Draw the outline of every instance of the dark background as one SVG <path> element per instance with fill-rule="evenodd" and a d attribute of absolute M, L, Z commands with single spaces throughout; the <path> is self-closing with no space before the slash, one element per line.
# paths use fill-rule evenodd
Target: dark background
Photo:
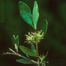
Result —
<path fill-rule="evenodd" d="M 44 40 L 40 43 L 39 48 L 40 46 L 39 50 L 41 54 L 45 54 L 48 50 L 48 55 L 47 59 L 49 63 L 48 62 L 48 66 L 66 66 L 66 1 L 64 0 L 37 0 L 39 5 L 40 16 L 38 26 L 39 29 L 41 25 L 40 24 L 41 21 L 42 23 L 43 19 L 47 19 L 49 24 L 47 33 Z M 20 17 L 18 8 L 18 4 L 19 0 L 0 0 L 0 66 L 26 66 L 28 65 L 23 65 L 16 62 L 15 59 L 17 57 L 13 56 L 7 56 L 9 55 L 3 56 L 2 53 L 5 52 L 6 52 L 11 45 L 10 36 L 11 38 L 12 34 L 19 34 L 20 36 L 20 42 L 22 45 L 24 38 L 25 37 L 23 35 L 27 34 L 25 33 L 31 30 L 33 30 L 29 25 L 25 23 L 23 19 Z M 21 0 L 27 3 L 30 7 L 32 10 L 34 0 Z M 33 65 L 29 65 L 27 66 L 31 66 Z"/>

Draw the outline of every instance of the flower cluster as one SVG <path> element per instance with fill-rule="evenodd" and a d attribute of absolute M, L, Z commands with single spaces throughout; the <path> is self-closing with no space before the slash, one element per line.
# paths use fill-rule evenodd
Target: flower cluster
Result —
<path fill-rule="evenodd" d="M 28 34 L 26 36 L 26 42 L 30 44 L 38 44 L 39 43 L 42 38 L 43 40 L 44 35 L 44 31 L 43 33 L 41 29 L 40 31 L 34 32 L 28 32 Z"/>

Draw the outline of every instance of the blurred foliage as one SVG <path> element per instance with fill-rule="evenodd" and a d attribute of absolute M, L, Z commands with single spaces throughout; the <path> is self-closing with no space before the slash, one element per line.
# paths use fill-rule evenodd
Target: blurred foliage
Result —
<path fill-rule="evenodd" d="M 43 51 L 48 50 L 49 54 L 49 56 L 50 66 L 52 65 L 53 66 L 58 66 L 58 65 L 62 66 L 66 66 L 66 29 L 65 31 L 66 27 L 66 1 L 64 0 L 37 0 L 39 4 L 40 13 L 40 17 L 39 21 L 40 23 L 41 19 L 47 19 L 49 23 L 48 31 L 46 35 L 46 39 L 45 40 L 47 41 L 47 44 L 44 43 L 46 43 L 44 40 L 43 43 L 42 42 L 41 47 L 43 47 L 43 44 L 44 46 L 46 49 L 41 49 L 41 52 L 44 53 Z M 10 44 L 8 40 L 9 36 L 13 34 L 13 33 L 17 33 L 20 34 L 21 37 L 22 35 L 21 40 L 22 39 L 21 41 L 25 40 L 22 37 L 23 33 L 24 35 L 27 31 L 28 30 L 31 30 L 32 32 L 33 29 L 25 23 L 24 22 L 21 18 L 19 14 L 18 8 L 18 4 L 17 4 L 19 0 L 0 0 L 0 50 L 1 48 L 0 53 L 2 49 L 6 48 L 5 46 L 8 46 L 8 42 Z M 21 0 L 24 1 L 32 8 L 33 2 L 35 0 Z M 40 26 L 42 22 L 38 25 Z M 26 31 L 26 27 L 27 29 Z M 53 60 L 57 60 L 55 61 Z M 4 64 L 3 66 L 5 66 Z M 3 46 L 4 45 L 4 48 Z M 58 60 L 58 63 L 57 61 Z"/>

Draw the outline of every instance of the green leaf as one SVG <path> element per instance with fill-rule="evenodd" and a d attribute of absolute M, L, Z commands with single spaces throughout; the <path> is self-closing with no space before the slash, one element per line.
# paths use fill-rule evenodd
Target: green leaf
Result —
<path fill-rule="evenodd" d="M 11 39 L 12 43 L 12 44 L 16 44 L 19 45 L 19 35 L 13 35 Z"/>
<path fill-rule="evenodd" d="M 43 60 L 44 62 L 46 58 L 46 56 L 40 56 L 39 58 L 42 64 Z"/>
<path fill-rule="evenodd" d="M 36 49 L 34 45 L 35 44 L 31 44 L 31 48 L 32 52 L 36 55 L 35 56 L 37 55 Z"/>
<path fill-rule="evenodd" d="M 15 60 L 20 63 L 27 64 L 34 64 L 34 63 L 27 59 L 24 59 L 23 58 Z"/>
<path fill-rule="evenodd" d="M 19 41 L 19 35 L 13 35 L 11 39 L 12 43 L 14 46 L 16 51 L 18 51 Z"/>
<path fill-rule="evenodd" d="M 32 50 L 26 47 L 21 45 L 20 47 L 19 45 L 19 49 L 25 54 L 27 55 L 25 56 L 36 56 Z"/>
<path fill-rule="evenodd" d="M 42 28 L 41 28 L 44 33 L 45 34 L 46 34 L 48 25 L 48 21 L 46 19 L 42 24 Z"/>
<path fill-rule="evenodd" d="M 33 27 L 32 18 L 31 11 L 28 5 L 22 1 L 19 1 L 19 9 L 21 17 L 23 18 L 26 23 Z"/>
<path fill-rule="evenodd" d="M 34 28 L 37 29 L 37 24 L 39 16 L 38 6 L 37 1 L 34 2 L 33 13 L 33 20 Z"/>

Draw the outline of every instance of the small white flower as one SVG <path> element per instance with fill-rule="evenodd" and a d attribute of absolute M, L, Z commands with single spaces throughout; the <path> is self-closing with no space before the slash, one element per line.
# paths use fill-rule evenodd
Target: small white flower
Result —
<path fill-rule="evenodd" d="M 42 38 L 43 40 L 44 35 L 44 31 L 43 33 L 40 29 L 40 31 L 34 32 L 28 32 L 27 36 L 26 34 L 26 39 L 27 43 L 32 44 L 38 44 L 39 43 Z"/>

